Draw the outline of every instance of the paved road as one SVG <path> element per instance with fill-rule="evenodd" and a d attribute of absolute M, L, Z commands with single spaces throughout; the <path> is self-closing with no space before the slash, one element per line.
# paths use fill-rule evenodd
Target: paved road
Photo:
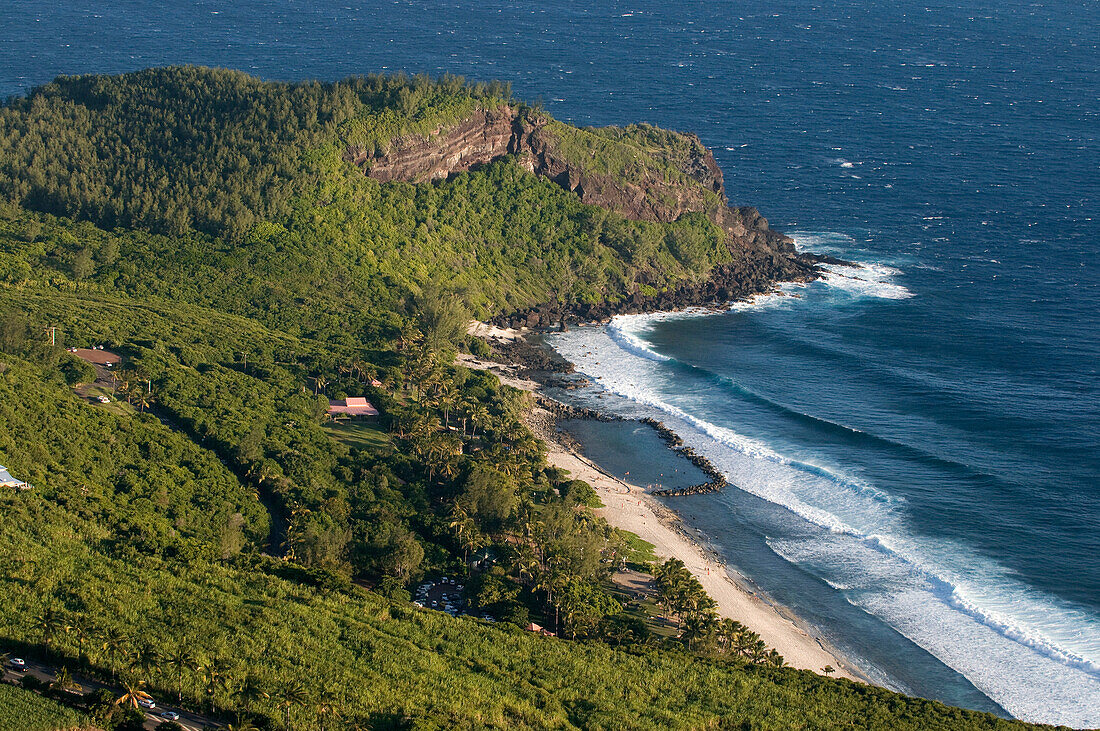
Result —
<path fill-rule="evenodd" d="M 165 711 L 175 711 L 181 715 L 177 722 L 187 731 L 195 731 L 219 726 L 215 721 L 200 714 L 196 714 L 171 705 L 163 706 L 158 702 L 156 709 L 142 711 L 147 715 L 144 728 L 152 730 L 164 720 L 160 715 Z M 17 672 L 8 667 L 0 668 L 0 677 L 5 681 L 17 680 L 28 675 L 47 683 L 55 681 L 55 668 L 33 660 L 26 660 L 27 670 L 23 672 Z M 73 678 L 82 688 L 85 693 L 105 688 L 117 696 L 123 692 L 120 688 L 89 679 L 73 672 Z"/>

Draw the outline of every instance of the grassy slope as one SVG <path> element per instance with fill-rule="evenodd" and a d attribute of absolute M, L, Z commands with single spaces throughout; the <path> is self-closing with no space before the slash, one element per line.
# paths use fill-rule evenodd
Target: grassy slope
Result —
<path fill-rule="evenodd" d="M 556 152 L 567 160 L 578 165 L 587 172 L 603 175 L 626 182 L 637 182 L 647 179 L 655 179 L 691 187 L 700 185 L 683 172 L 692 157 L 704 155 L 705 149 L 698 139 L 667 130 L 644 124 L 625 127 L 580 128 L 551 119 L 549 126 L 550 135 L 557 141 Z M 705 198 L 717 206 L 719 200 L 718 195 L 712 192 Z"/>
<path fill-rule="evenodd" d="M 0 684 L 0 731 L 59 731 L 81 728 L 91 728 L 91 725 L 84 716 L 52 700 L 44 698 L 31 692 Z"/>
<path fill-rule="evenodd" d="M 35 645 L 41 638 L 28 619 L 58 597 L 101 621 L 131 649 L 146 641 L 168 649 L 181 637 L 204 659 L 238 680 L 258 671 L 274 699 L 288 675 L 262 670 L 277 667 L 305 680 L 313 693 L 330 692 L 352 718 L 381 727 L 415 718 L 420 727 L 587 727 L 682 728 L 750 722 L 757 728 L 831 728 L 847 724 L 863 728 L 1011 728 L 1016 724 L 792 670 L 763 670 L 656 650 L 616 650 L 600 644 L 569 643 L 409 608 L 360 591 L 327 593 L 295 581 L 291 569 L 243 557 L 230 563 L 210 562 L 210 552 L 170 550 L 165 558 L 117 547 L 104 527 L 124 523 L 130 501 L 153 489 L 141 484 L 122 493 L 95 478 L 127 461 L 153 484 L 163 453 L 143 442 L 176 442 L 180 437 L 150 417 L 118 417 L 79 402 L 55 376 L 38 377 L 36 367 L 9 360 L 1 380 L 8 424 L 45 424 L 42 429 L 12 431 L 21 438 L 3 448 L 6 461 L 39 481 L 35 492 L 0 495 L 0 565 L 8 567 L 0 584 L 1 608 L 10 639 Z M 252 338 L 282 342 L 287 349 L 310 347 L 239 317 L 151 300 L 140 305 L 125 298 L 24 288 L 0 291 L 0 303 L 61 320 L 70 331 L 183 344 L 205 358 Z M 90 468 L 68 453 L 92 435 L 123 433 L 134 447 L 107 451 L 109 461 L 89 469 L 92 485 L 102 496 L 92 513 L 74 493 L 73 474 Z M 232 477 L 207 456 L 195 455 L 186 461 L 204 465 L 228 496 L 238 490 Z M 201 673 L 188 670 L 183 683 L 193 705 L 203 696 Z M 149 677 L 159 693 L 174 693 L 174 674 L 162 669 Z M 56 638 L 57 648 L 73 658 L 79 653 L 73 637 Z M 212 697 L 221 708 L 240 704 L 221 688 Z M 122 658 L 96 657 L 99 667 L 125 668 Z M 280 718 L 274 700 L 256 707 Z M 312 717 L 308 709 L 294 710 L 304 724 Z M 83 444 L 79 453 L 101 453 L 94 445 Z M 136 307 L 142 316 L 118 318 Z"/>

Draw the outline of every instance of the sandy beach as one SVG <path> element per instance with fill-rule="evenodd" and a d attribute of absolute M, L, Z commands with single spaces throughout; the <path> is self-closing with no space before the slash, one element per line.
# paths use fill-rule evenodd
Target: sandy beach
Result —
<path fill-rule="evenodd" d="M 550 463 L 571 473 L 574 478 L 586 481 L 596 490 L 605 507 L 598 510 L 611 525 L 630 531 L 654 545 L 656 554 L 663 558 L 678 557 L 699 580 L 707 592 L 718 604 L 718 615 L 737 620 L 759 634 L 764 641 L 779 652 L 791 666 L 820 673 L 827 664 L 836 669 L 834 676 L 864 681 L 863 676 L 834 650 L 800 626 L 790 614 L 751 593 L 735 580 L 722 563 L 707 553 L 699 543 L 688 537 L 677 515 L 644 492 L 642 487 L 629 484 L 605 473 L 593 462 L 556 442 L 548 441 Z"/>
<path fill-rule="evenodd" d="M 678 516 L 644 491 L 643 487 L 625 482 L 605 472 L 595 463 L 554 439 L 552 435 L 540 434 L 547 441 L 548 460 L 552 465 L 568 471 L 574 478 L 586 481 L 595 489 L 604 505 L 598 512 L 613 526 L 632 532 L 655 546 L 655 552 L 661 558 L 679 558 L 697 578 L 711 597 L 718 603 L 718 615 L 737 620 L 759 634 L 767 645 L 777 650 L 790 666 L 822 673 L 824 666 L 831 665 L 836 671 L 833 676 L 866 682 L 866 678 L 836 651 L 802 627 L 794 614 L 766 601 L 752 592 L 715 557 L 688 535 Z M 539 384 L 518 376 L 515 367 L 478 359 L 468 355 L 460 355 L 458 361 L 465 366 L 495 372 L 504 384 L 530 391 L 536 391 Z M 545 423 L 548 413 L 544 413 L 534 421 Z"/>

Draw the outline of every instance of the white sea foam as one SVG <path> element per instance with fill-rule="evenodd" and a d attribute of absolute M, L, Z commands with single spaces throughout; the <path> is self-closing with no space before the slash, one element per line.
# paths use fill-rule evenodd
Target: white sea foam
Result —
<path fill-rule="evenodd" d="M 963 675 L 1013 715 L 1028 720 L 1087 726 L 1100 725 L 1100 618 L 1020 583 L 1002 568 L 981 559 L 964 546 L 916 537 L 908 530 L 904 503 L 832 466 L 748 436 L 698 413 L 698 407 L 678 399 L 668 368 L 684 368 L 650 346 L 644 337 L 654 320 L 707 315 L 703 312 L 618 317 L 608 328 L 583 328 L 552 338 L 553 344 L 583 372 L 600 377 L 602 387 L 657 415 L 681 434 L 687 444 L 706 456 L 739 488 L 787 509 L 825 530 L 817 537 L 769 541 L 776 553 L 815 572 L 857 606 L 882 619 Z M 806 288 L 810 298 L 820 285 L 849 296 L 899 299 L 912 294 L 890 281 L 901 272 L 881 264 L 830 272 L 840 283 L 828 280 Z M 778 292 L 739 308 L 766 307 L 799 301 Z"/>
<path fill-rule="evenodd" d="M 770 540 L 771 549 L 787 560 L 810 568 L 843 593 L 850 602 L 881 618 L 964 676 L 1015 716 L 1026 720 L 1069 724 L 1078 727 L 1091 727 L 1100 722 L 1100 681 L 1091 665 L 1075 655 L 1053 647 L 1045 633 L 1069 634 L 1067 641 L 1081 643 L 1097 637 L 1095 624 L 1057 600 L 1018 584 L 995 566 L 986 565 L 959 545 L 938 553 L 899 530 L 899 537 L 835 535 L 821 539 Z M 954 565 L 968 575 L 944 579 L 920 565 L 940 562 Z M 1006 623 L 989 606 L 1002 607 L 1042 629 L 1024 628 L 1019 618 Z M 917 553 L 919 564 L 903 558 L 909 552 Z M 975 590 L 984 594 L 980 601 L 969 596 Z M 979 583 L 990 588 L 977 589 Z"/>
<path fill-rule="evenodd" d="M 607 334 L 625 350 L 637 356 L 658 362 L 665 362 L 672 359 L 659 353 L 646 346 L 640 338 L 628 330 L 624 328 L 623 324 L 614 321 L 607 326 Z"/>
<path fill-rule="evenodd" d="M 849 266 L 825 264 L 821 267 L 829 272 L 823 281 L 829 286 L 855 295 L 886 299 L 904 299 L 912 297 L 913 293 L 893 280 L 902 271 L 887 266 L 876 264 L 863 264 L 859 266 Z"/>

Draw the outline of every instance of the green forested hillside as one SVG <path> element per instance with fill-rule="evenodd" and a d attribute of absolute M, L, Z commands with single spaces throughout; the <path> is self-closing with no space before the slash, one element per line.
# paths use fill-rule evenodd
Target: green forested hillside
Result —
<path fill-rule="evenodd" d="M 295 195 L 313 193 L 321 176 L 331 170 L 330 154 L 341 141 L 374 146 L 393 136 L 426 131 L 458 119 L 476 107 L 500 105 L 510 93 L 505 85 L 465 85 L 459 80 L 373 76 L 332 84 L 286 84 L 266 82 L 233 71 L 176 67 L 115 76 L 62 77 L 9 104 L 0 115 L 0 190 L 15 200 L 46 212 L 96 221 L 108 228 L 119 226 L 181 234 L 193 229 L 240 242 L 256 222 L 285 216 Z"/>
<path fill-rule="evenodd" d="M 373 146 L 389 136 L 434 130 L 473 110 L 503 104 L 508 90 L 500 85 L 463 86 L 452 78 L 436 83 L 423 78 L 370 77 L 331 84 L 272 84 L 234 72 L 176 67 L 119 76 L 63 78 L 0 110 L 0 192 L 23 207 L 94 223 L 105 229 L 138 229 L 105 246 L 105 237 L 86 227 L 75 238 L 41 235 L 51 264 L 71 279 L 100 281 L 138 294 L 153 283 L 171 297 L 202 300 L 273 319 L 296 304 L 297 288 L 306 288 L 328 308 L 343 308 L 348 300 L 392 309 L 394 297 L 444 277 L 476 313 L 486 315 L 540 303 L 560 296 L 589 301 L 612 300 L 632 292 L 639 273 L 656 288 L 699 276 L 729 257 L 718 229 L 700 213 L 666 225 L 631 220 L 596 207 L 582 205 L 573 194 L 506 161 L 435 185 L 377 184 L 343 158 L 349 146 Z M 571 142 L 566 146 L 579 159 L 592 160 L 590 145 Z M 560 124 L 580 141 L 605 138 Z M 661 138 L 634 135 L 646 143 L 638 149 L 656 149 Z M 600 153 L 629 148 L 633 159 L 650 158 L 621 143 Z M 290 327 L 301 314 L 292 313 L 277 324 Z M 349 286 L 356 297 L 341 299 Z"/>
<path fill-rule="evenodd" d="M 642 271 L 652 285 L 698 276 L 726 254 L 718 229 L 700 213 L 666 224 L 632 221 L 592 206 L 506 160 L 433 184 L 376 183 L 343 159 L 348 144 L 383 147 L 397 134 L 430 132 L 471 112 L 510 100 L 506 86 L 379 77 L 329 84 L 271 84 L 232 72 L 179 67 L 111 77 L 62 78 L 0 110 L 0 463 L 35 487 L 0 492 L 0 647 L 117 684 L 145 682 L 156 695 L 219 718 L 274 728 L 1010 728 L 1015 723 L 787 668 L 742 628 L 717 624 L 704 596 L 671 565 L 660 570 L 663 610 L 676 618 L 661 635 L 645 609 L 626 606 L 608 591 L 607 576 L 637 551 L 587 507 L 588 492 L 545 463 L 542 447 L 523 423 L 527 397 L 488 374 L 454 365 L 455 350 L 486 347 L 464 336 L 466 319 L 560 297 L 603 299 L 628 296 Z M 408 590 L 421 580 L 445 575 L 463 580 L 475 619 L 414 607 Z M 364 440 L 345 439 L 326 419 L 328 398 L 365 395 L 381 410 Z M 96 387 L 115 394 L 111 405 L 80 396 L 93 373 L 65 348 L 103 344 L 123 359 Z M 673 159 L 682 152 L 651 128 L 579 135 L 632 136 L 631 148 Z M 533 620 L 575 640 L 542 637 L 519 629 Z M 91 709 L 104 728 L 124 723 L 108 704 Z"/>

